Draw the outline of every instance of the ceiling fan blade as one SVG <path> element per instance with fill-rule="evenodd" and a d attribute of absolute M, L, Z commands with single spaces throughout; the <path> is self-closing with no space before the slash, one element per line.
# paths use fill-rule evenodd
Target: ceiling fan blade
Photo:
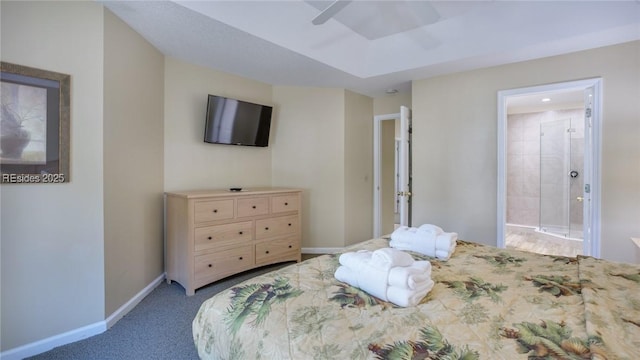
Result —
<path fill-rule="evenodd" d="M 331 18 L 349 4 L 353 0 L 336 0 L 326 8 L 318 15 L 311 21 L 315 25 L 319 25 L 323 24 Z"/>

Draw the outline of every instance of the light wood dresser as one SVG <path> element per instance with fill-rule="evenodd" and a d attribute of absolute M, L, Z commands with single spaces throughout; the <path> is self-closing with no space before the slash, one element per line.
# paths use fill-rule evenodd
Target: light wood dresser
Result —
<path fill-rule="evenodd" d="M 167 282 L 176 281 L 184 287 L 187 295 L 193 295 L 198 288 L 225 277 L 250 269 L 269 264 L 288 261 L 301 261 L 301 190 L 285 188 L 253 188 L 241 191 L 217 190 L 169 192 L 165 193 L 166 219 L 166 239 L 165 262 Z"/>

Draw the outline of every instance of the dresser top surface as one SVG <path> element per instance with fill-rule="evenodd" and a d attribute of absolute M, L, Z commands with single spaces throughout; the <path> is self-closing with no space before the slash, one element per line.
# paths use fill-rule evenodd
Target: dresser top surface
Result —
<path fill-rule="evenodd" d="M 174 196 L 188 198 L 218 197 L 227 196 L 252 195 L 264 195 L 289 192 L 301 192 L 303 189 L 280 187 L 250 187 L 248 188 L 244 188 L 240 191 L 232 191 L 228 189 L 204 189 L 198 190 L 176 191 L 166 192 L 166 196 Z"/>

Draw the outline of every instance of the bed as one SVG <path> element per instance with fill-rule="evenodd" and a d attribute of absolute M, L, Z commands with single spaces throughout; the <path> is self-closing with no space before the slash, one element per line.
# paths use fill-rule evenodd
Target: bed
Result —
<path fill-rule="evenodd" d="M 574 258 L 542 255 L 487 246 L 458 240 L 455 252 L 448 261 L 439 261 L 410 251 L 414 259 L 432 261 L 432 278 L 436 284 L 418 306 L 402 308 L 375 298 L 334 278 L 340 254 L 323 255 L 251 279 L 215 295 L 203 303 L 193 322 L 193 338 L 201 359 L 527 359 L 640 359 L 640 265 L 617 263 L 581 256 Z M 346 249 L 351 252 L 359 249 L 374 250 L 388 246 L 389 241 L 381 238 L 369 240 Z"/>

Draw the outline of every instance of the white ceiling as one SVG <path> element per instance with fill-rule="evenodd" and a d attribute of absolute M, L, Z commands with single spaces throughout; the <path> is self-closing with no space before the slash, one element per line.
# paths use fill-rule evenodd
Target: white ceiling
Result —
<path fill-rule="evenodd" d="M 579 89 L 577 90 L 564 90 L 552 92 L 540 93 L 513 96 L 507 97 L 507 114 L 540 112 L 545 111 L 565 109 L 572 109 L 584 107 L 585 99 L 585 94 L 584 90 Z"/>
<path fill-rule="evenodd" d="M 411 81 L 448 73 L 556 55 L 640 39 L 640 1 L 403 1 L 352 1 L 323 25 L 313 25 L 310 21 L 333 1 L 292 0 L 284 1 L 261 0 L 255 1 L 113 1 L 105 0 L 103 4 L 166 55 L 203 66 L 275 85 L 288 85 L 343 88 L 374 97 L 385 95 L 385 89 L 410 90 Z"/>

